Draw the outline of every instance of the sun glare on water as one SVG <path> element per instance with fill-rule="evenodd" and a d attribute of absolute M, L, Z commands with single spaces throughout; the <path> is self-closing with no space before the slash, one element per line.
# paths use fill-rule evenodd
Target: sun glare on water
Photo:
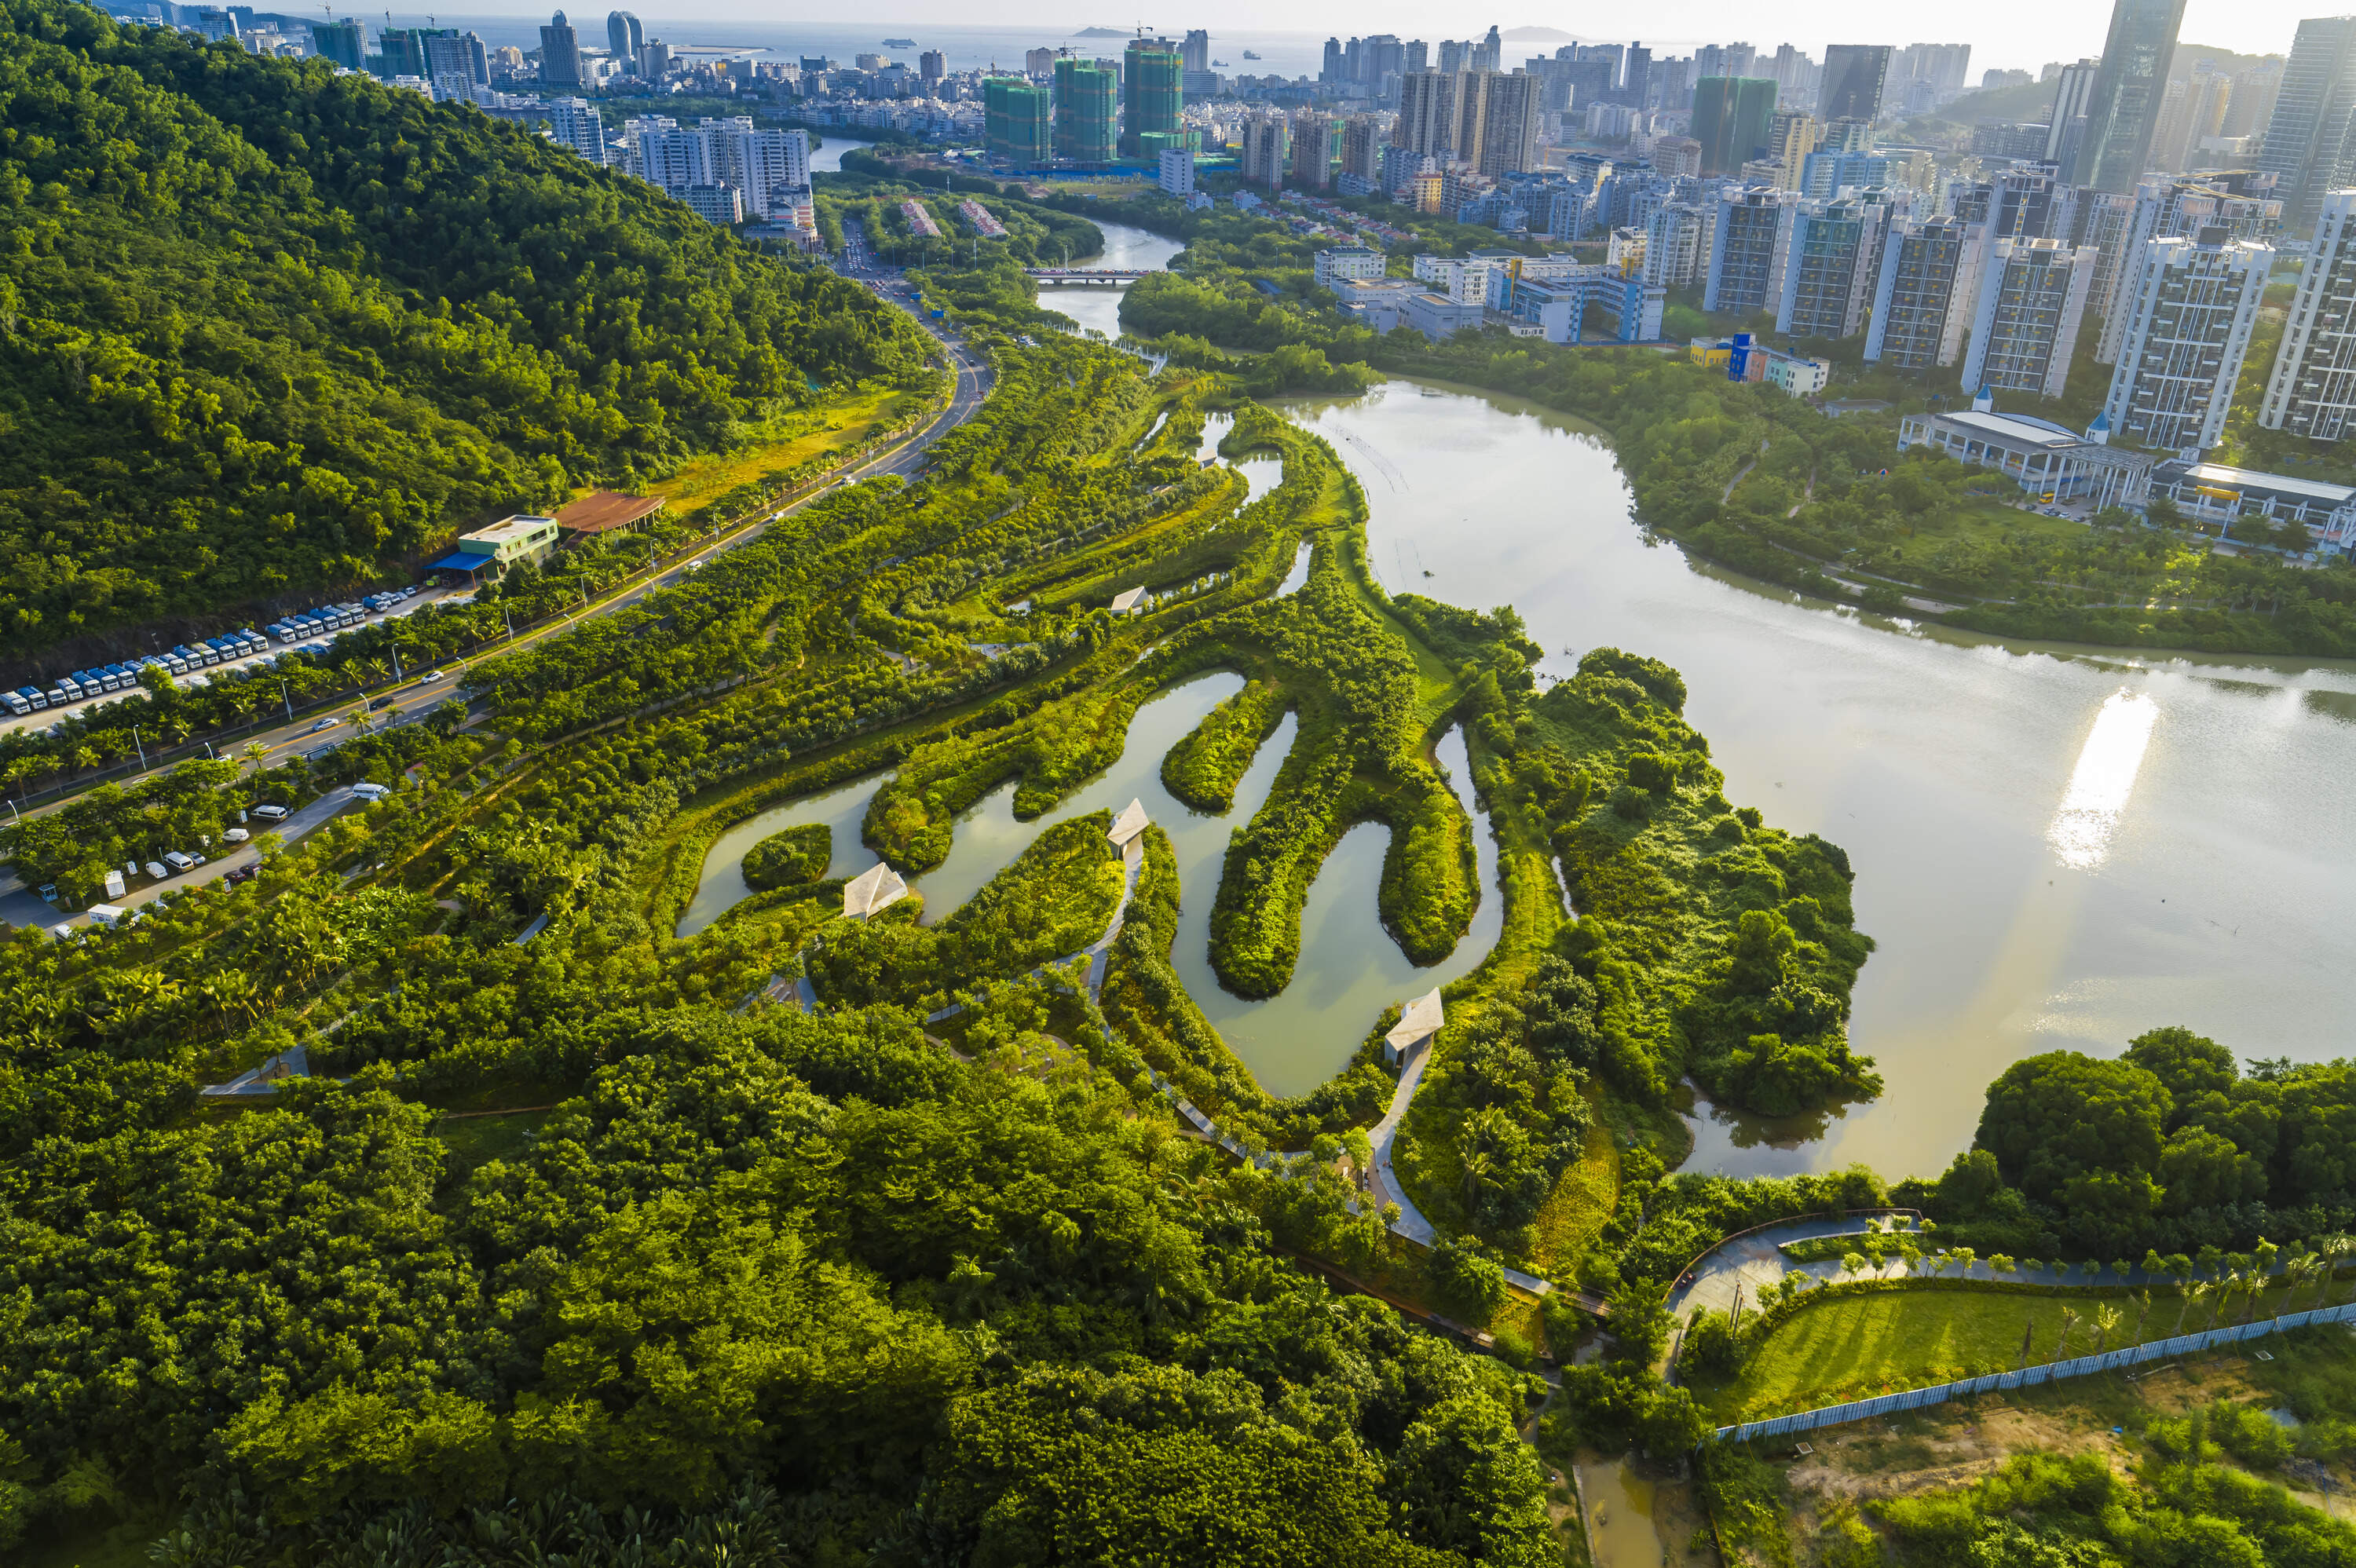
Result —
<path fill-rule="evenodd" d="M 2064 797 L 2049 827 L 2046 837 L 2064 866 L 2091 870 L 2104 860 L 2132 790 L 2159 711 L 2150 697 L 2123 689 L 2105 699 L 2078 758 Z"/>

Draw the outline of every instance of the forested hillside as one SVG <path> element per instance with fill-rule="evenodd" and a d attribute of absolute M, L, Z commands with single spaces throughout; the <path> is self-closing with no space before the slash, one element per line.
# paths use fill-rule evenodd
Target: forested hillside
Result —
<path fill-rule="evenodd" d="M 54 0 L 6 0 L 0 24 L 0 659 L 127 622 L 226 609 L 296 588 L 347 585 L 502 510 L 550 504 L 573 484 L 628 481 L 836 381 L 905 371 L 919 354 L 907 325 L 862 289 L 760 256 L 642 184 L 594 167 L 524 130 L 314 63 L 273 62 L 158 28 L 120 29 L 96 12 Z"/>

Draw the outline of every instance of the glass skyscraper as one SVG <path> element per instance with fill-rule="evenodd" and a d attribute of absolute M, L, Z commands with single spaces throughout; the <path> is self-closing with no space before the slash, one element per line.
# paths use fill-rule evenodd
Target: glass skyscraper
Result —
<path fill-rule="evenodd" d="M 2114 193 L 2132 193 L 2145 174 L 2186 0 L 2116 0 L 2100 66 L 2086 109 L 2085 123 L 2071 182 Z"/>

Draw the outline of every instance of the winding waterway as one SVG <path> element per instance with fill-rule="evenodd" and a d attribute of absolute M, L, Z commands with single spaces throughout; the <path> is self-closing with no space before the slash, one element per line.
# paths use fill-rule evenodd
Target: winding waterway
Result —
<path fill-rule="evenodd" d="M 1857 987 L 1852 1037 L 1879 1061 L 1887 1093 L 1844 1114 L 1773 1125 L 1699 1109 L 1693 1168 L 1765 1174 L 1866 1161 L 1890 1175 L 1934 1172 L 1971 1139 L 1987 1082 L 2018 1057 L 2063 1047 L 2114 1056 L 2136 1032 L 2183 1022 L 2248 1057 L 2329 1058 L 2348 1052 L 2356 1005 L 2356 665 L 2213 658 L 2016 644 L 1860 617 L 1694 563 L 1631 524 L 1628 491 L 1605 443 L 1536 405 L 1451 389 L 1395 381 L 1353 400 L 1292 400 L 1290 414 L 1332 442 L 1367 489 L 1370 556 L 1388 584 L 1468 606 L 1515 605 L 1549 655 L 1542 672 L 1567 677 L 1588 647 L 1612 644 L 1665 659 L 1686 675 L 1688 717 L 1709 738 L 1730 796 L 1794 833 L 1817 832 L 1847 848 L 1855 866 L 1858 925 L 1879 943 Z"/>
<path fill-rule="evenodd" d="M 1121 759 L 1039 819 L 1019 823 L 1012 815 L 1013 784 L 998 788 L 958 818 L 948 859 L 911 882 L 924 896 L 927 922 L 953 912 L 1047 827 L 1095 810 L 1118 811 L 1134 797 L 1171 837 L 1183 901 L 1173 957 L 1180 976 L 1202 1010 L 1270 1092 L 1281 1095 L 1304 1093 L 1333 1075 L 1346 1062 L 1384 1008 L 1468 972 L 1492 947 L 1503 923 L 1494 846 L 1472 795 L 1463 741 L 1451 731 L 1437 748 L 1438 758 L 1475 824 L 1482 901 L 1469 932 L 1448 961 L 1426 970 L 1410 964 L 1379 923 L 1376 902 L 1388 830 L 1371 824 L 1352 828 L 1330 857 L 1303 909 L 1301 953 L 1293 983 L 1276 997 L 1253 1002 L 1223 991 L 1208 962 L 1209 916 L 1229 837 L 1264 802 L 1295 735 L 1295 720 L 1288 714 L 1241 781 L 1230 813 L 1214 816 L 1189 810 L 1162 787 L 1160 763 L 1173 746 L 1244 683 L 1237 675 L 1215 672 L 1161 693 L 1139 709 Z M 850 877 L 877 863 L 860 836 L 866 807 L 880 780 L 872 777 L 760 814 L 721 837 L 707 854 L 702 878 L 678 934 L 693 936 L 749 894 L 742 876 L 742 857 L 759 839 L 792 826 L 821 822 L 833 832 L 829 876 Z"/>
<path fill-rule="evenodd" d="M 2356 664 L 2191 656 L 2012 643 L 1857 615 L 1697 563 L 1630 523 L 1631 500 L 1609 447 L 1569 421 L 1526 402 L 1453 389 L 1395 381 L 1355 399 L 1290 400 L 1288 412 L 1331 441 L 1366 487 L 1370 556 L 1389 586 L 1475 607 L 1513 603 L 1549 653 L 1541 673 L 1567 677 L 1585 649 L 1610 643 L 1665 659 L 1687 676 L 1689 717 L 1710 740 L 1730 796 L 1795 833 L 1820 832 L 1852 856 L 1858 925 L 1879 944 L 1857 988 L 1852 1037 L 1879 1062 L 1887 1092 L 1872 1104 L 1780 1124 L 1697 1107 L 1693 1169 L 1772 1174 L 1864 1161 L 1890 1175 L 1934 1172 L 1970 1141 L 1987 1083 L 2019 1057 L 2064 1047 L 2111 1056 L 2145 1028 L 2182 1022 L 2251 1057 L 2329 1058 L 2349 1052 L 2356 999 Z M 1055 815 L 1142 801 L 1176 840 L 1186 908 L 1175 957 L 1190 992 L 1273 1093 L 1300 1093 L 1344 1061 L 1381 1006 L 1471 967 L 1494 940 L 1500 908 L 1484 825 L 1480 918 L 1447 965 L 1414 971 L 1375 918 L 1383 831 L 1362 827 L 1344 838 L 1312 891 L 1296 979 L 1282 997 L 1251 1004 L 1221 992 L 1207 965 L 1207 917 L 1228 832 L 1260 804 L 1291 736 L 1290 720 L 1257 759 L 1226 818 L 1196 817 L 1160 790 L 1159 759 L 1235 682 L 1213 676 L 1142 709 L 1122 761 Z M 716 848 L 684 934 L 744 895 L 734 863 L 758 837 L 793 821 L 832 820 L 838 876 L 873 863 L 857 836 L 872 781 L 748 823 Z M 961 821 L 950 860 L 918 882 L 937 915 L 951 911 L 1044 825 L 1016 825 L 1002 790 Z M 1106 265 L 1160 267 L 1181 247 L 1120 224 L 1104 224 Z M 1060 289 L 1045 302 L 1108 337 L 1119 336 L 1118 289 Z M 1441 758 L 1463 791 L 1462 743 L 1451 735 Z M 1257 496 L 1277 475 L 1243 464 Z"/>

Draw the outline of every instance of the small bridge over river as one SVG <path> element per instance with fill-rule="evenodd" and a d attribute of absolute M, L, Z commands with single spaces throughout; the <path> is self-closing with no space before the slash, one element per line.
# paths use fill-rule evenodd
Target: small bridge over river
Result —
<path fill-rule="evenodd" d="M 1131 270 L 1099 268 L 1025 269 L 1028 275 L 1042 284 L 1128 285 L 1150 274 L 1149 270 Z"/>

